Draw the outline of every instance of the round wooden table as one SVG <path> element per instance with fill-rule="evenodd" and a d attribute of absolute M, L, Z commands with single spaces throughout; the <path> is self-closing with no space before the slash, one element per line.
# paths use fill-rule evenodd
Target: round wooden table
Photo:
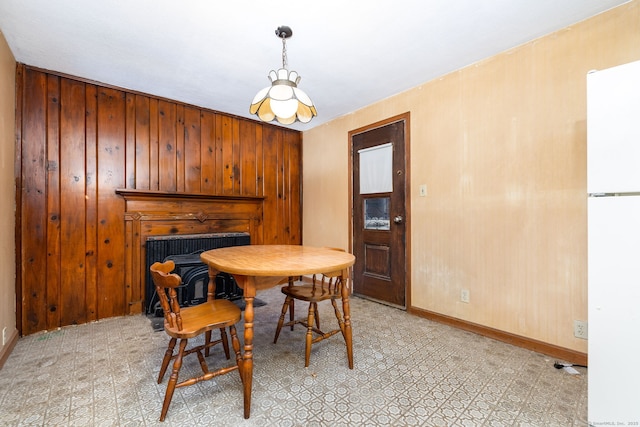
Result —
<path fill-rule="evenodd" d="M 253 303 L 257 290 L 264 289 L 277 285 L 290 276 L 298 276 L 337 271 L 342 271 L 343 281 L 346 285 L 342 287 L 342 302 L 345 327 L 345 338 L 349 368 L 353 370 L 352 328 L 350 319 L 348 269 L 355 263 L 355 257 L 351 254 L 333 249 L 293 245 L 251 245 L 226 247 L 207 251 L 201 254 L 202 261 L 208 265 L 210 281 L 214 281 L 218 272 L 224 272 L 232 275 L 243 292 L 243 296 L 246 303 L 244 318 L 244 349 L 239 368 L 243 379 L 244 399 L 244 419 L 250 418 L 253 365 L 252 349 L 254 312 Z"/>

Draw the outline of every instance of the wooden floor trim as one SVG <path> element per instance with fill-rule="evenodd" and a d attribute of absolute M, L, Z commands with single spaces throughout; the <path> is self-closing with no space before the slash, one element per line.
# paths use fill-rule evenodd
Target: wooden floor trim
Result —
<path fill-rule="evenodd" d="M 429 311 L 413 307 L 409 307 L 407 312 L 414 315 L 431 320 L 494 339 L 523 348 L 550 356 L 559 360 L 577 365 L 587 366 L 588 362 L 588 355 L 584 353 L 551 344 L 525 337 L 520 336 L 488 327 Z"/>
<path fill-rule="evenodd" d="M 4 365 L 4 364 L 10 355 L 12 351 L 17 343 L 19 336 L 16 329 L 13 333 L 4 347 L 0 351 L 0 370 Z"/>

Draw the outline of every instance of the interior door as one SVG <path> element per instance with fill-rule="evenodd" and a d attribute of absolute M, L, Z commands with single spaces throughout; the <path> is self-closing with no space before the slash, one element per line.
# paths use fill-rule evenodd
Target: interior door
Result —
<path fill-rule="evenodd" d="M 355 294 L 395 306 L 405 308 L 407 291 L 407 235 L 408 225 L 406 211 L 406 192 L 405 133 L 409 117 L 404 117 L 400 119 L 351 133 L 353 198 L 352 203 L 353 211 L 352 230 L 353 252 L 356 257 L 353 278 L 353 288 Z"/>

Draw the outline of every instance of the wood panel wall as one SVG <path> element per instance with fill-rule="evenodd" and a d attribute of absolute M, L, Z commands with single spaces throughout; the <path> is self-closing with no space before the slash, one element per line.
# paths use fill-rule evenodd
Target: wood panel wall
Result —
<path fill-rule="evenodd" d="M 120 189 L 263 198 L 262 241 L 267 244 L 301 244 L 301 133 L 176 102 L 104 86 L 18 64 L 17 79 L 16 155 L 20 166 L 16 172 L 17 198 L 17 313 L 20 332 L 24 335 L 65 325 L 76 324 L 128 313 L 125 286 L 125 200 L 115 192 Z"/>

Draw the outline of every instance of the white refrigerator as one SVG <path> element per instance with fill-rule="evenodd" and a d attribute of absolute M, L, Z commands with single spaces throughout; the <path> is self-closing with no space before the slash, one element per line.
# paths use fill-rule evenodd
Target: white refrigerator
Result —
<path fill-rule="evenodd" d="M 604 70 L 590 72 L 587 76 L 587 159 L 588 225 L 588 416 L 590 425 L 640 425 L 640 160 L 640 61 Z"/>

